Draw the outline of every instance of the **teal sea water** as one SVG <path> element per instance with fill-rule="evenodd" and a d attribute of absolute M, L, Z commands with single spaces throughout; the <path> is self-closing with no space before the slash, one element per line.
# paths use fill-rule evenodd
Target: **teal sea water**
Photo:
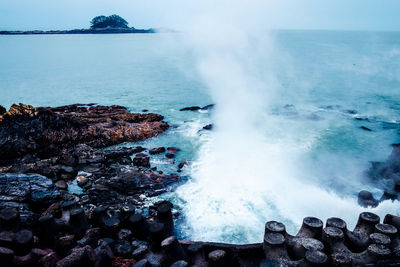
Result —
<path fill-rule="evenodd" d="M 284 221 L 289 231 L 295 232 L 304 216 L 315 216 L 324 219 L 330 216 L 341 216 L 353 225 L 361 208 L 356 205 L 357 192 L 367 188 L 379 198 L 383 187 L 379 182 L 371 183 L 364 175 L 371 161 L 384 161 L 391 152 L 390 144 L 399 142 L 400 114 L 400 32 L 284 31 L 271 33 L 273 48 L 268 57 L 257 62 L 256 68 L 239 79 L 238 75 L 229 76 L 229 83 L 223 83 L 225 93 L 219 93 L 204 73 L 215 72 L 206 64 L 201 64 L 204 55 L 195 50 L 184 34 L 0 36 L 0 104 L 8 108 L 11 104 L 20 102 L 38 106 L 55 106 L 77 103 L 120 104 L 136 113 L 144 109 L 162 114 L 172 127 L 166 134 L 140 144 L 149 148 L 160 146 L 176 146 L 182 149 L 174 163 L 161 156 L 154 158 L 152 164 L 167 172 L 175 172 L 177 163 L 184 160 L 192 160 L 192 165 L 183 171 L 189 180 L 174 192 L 161 196 L 173 200 L 180 212 L 177 226 L 179 238 L 241 243 L 256 242 L 262 239 L 263 224 L 268 220 Z M 261 86 L 254 92 L 248 78 L 266 75 L 263 63 L 274 71 L 267 71 L 273 78 L 274 91 L 268 86 Z M 400 212 L 400 204 L 396 202 L 384 202 L 374 212 L 380 214 Z M 206 112 L 182 112 L 178 109 L 188 106 L 204 106 L 211 103 L 217 104 L 215 110 Z M 217 66 L 215 73 L 233 73 L 234 69 L 229 65 Z M 215 123 L 215 131 L 209 132 L 200 130 L 209 123 Z M 229 90 L 239 85 L 243 91 Z M 361 126 L 367 127 L 373 131 L 364 131 Z"/>

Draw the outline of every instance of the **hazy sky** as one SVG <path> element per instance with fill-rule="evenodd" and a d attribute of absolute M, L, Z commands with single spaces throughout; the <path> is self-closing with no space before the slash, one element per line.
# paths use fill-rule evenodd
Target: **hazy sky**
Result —
<path fill-rule="evenodd" d="M 159 27 L 167 27 L 180 29 L 194 18 L 199 17 L 211 10 L 224 13 L 225 7 L 220 6 L 220 0 L 144 0 L 140 1 L 134 0 L 0 0 L 0 30 L 57 29 L 88 28 L 91 17 L 98 15 L 118 14 L 125 18 L 131 25 L 138 28 Z M 362 30 L 400 30 L 400 0 L 270 0 L 271 3 L 261 5 L 258 11 L 265 12 L 265 22 L 276 28 L 305 29 L 339 29 Z M 243 4 L 254 0 L 231 0 L 228 5 Z M 251 14 L 244 14 L 244 18 L 252 20 Z"/>

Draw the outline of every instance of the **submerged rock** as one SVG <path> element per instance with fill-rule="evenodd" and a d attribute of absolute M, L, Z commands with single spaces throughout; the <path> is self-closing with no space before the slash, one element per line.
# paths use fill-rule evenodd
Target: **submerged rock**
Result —
<path fill-rule="evenodd" d="M 159 148 L 154 148 L 149 151 L 149 152 L 151 155 L 164 153 L 166 151 L 165 147 L 157 147 Z"/>

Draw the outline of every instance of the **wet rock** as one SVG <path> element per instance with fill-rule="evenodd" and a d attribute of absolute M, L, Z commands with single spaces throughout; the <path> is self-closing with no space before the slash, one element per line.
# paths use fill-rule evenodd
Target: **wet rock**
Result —
<path fill-rule="evenodd" d="M 182 169 L 184 166 L 189 165 L 189 161 L 182 161 L 184 162 L 180 162 L 178 166 L 179 169 Z"/>
<path fill-rule="evenodd" d="M 142 152 L 146 150 L 146 148 L 139 146 L 138 146 L 133 149 L 133 153 L 136 153 L 134 154 Z"/>
<path fill-rule="evenodd" d="M 143 153 L 138 153 L 133 160 L 133 164 L 136 166 L 141 167 L 150 168 L 150 157 L 147 155 Z"/>
<path fill-rule="evenodd" d="M 168 146 L 167 151 L 166 157 L 169 158 L 174 158 L 177 152 L 181 150 L 180 149 L 175 147 L 169 147 Z"/>
<path fill-rule="evenodd" d="M 56 188 L 51 180 L 43 176 L 35 174 L 18 174 L 9 173 L 5 174 L 0 174 L 0 201 L 23 202 L 31 202 L 39 204 L 44 204 L 53 203 L 57 201 L 61 197 L 60 193 Z"/>
<path fill-rule="evenodd" d="M 359 192 L 358 197 L 358 204 L 363 207 L 377 207 L 379 203 L 373 196 L 371 192 L 364 190 L 363 190 Z"/>
<path fill-rule="evenodd" d="M 215 104 L 211 104 L 207 105 L 201 108 L 201 110 L 209 110 L 214 108 L 215 106 Z"/>
<path fill-rule="evenodd" d="M 179 110 L 181 111 L 196 111 L 202 109 L 198 106 L 190 106 L 192 107 L 186 107 Z"/>
<path fill-rule="evenodd" d="M 209 124 L 205 126 L 202 128 L 205 130 L 212 130 L 213 128 L 213 124 Z"/>
<path fill-rule="evenodd" d="M 153 155 L 158 154 L 164 153 L 166 151 L 165 147 L 157 147 L 159 148 L 154 148 L 149 151 L 149 154 Z"/>

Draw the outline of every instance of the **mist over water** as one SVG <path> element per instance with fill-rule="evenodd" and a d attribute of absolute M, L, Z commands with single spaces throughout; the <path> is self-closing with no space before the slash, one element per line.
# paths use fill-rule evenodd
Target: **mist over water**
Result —
<path fill-rule="evenodd" d="M 340 217 L 347 221 L 350 227 L 354 226 L 359 213 L 366 210 L 358 206 L 356 195 L 360 190 L 366 188 L 378 193 L 377 188 L 365 186 L 364 174 L 369 164 L 364 155 L 342 150 L 329 149 L 329 144 L 322 144 L 330 134 L 339 136 L 335 138 L 338 147 L 346 148 L 346 142 L 360 141 L 350 134 L 340 139 L 348 128 L 347 121 L 338 120 L 338 112 L 312 105 L 306 101 L 317 79 L 312 72 L 309 76 L 297 76 L 296 67 L 275 41 L 275 34 L 266 27 L 244 22 L 234 16 L 236 9 L 227 8 L 219 17 L 206 14 L 201 21 L 218 27 L 206 28 L 194 24 L 188 33 L 197 56 L 197 68 L 216 106 L 212 114 L 214 129 L 210 134 L 201 136 L 203 144 L 190 172 L 192 179 L 176 191 L 177 197 L 182 200 L 184 222 L 181 226 L 182 235 L 193 240 L 221 241 L 237 243 L 261 242 L 265 221 L 276 220 L 285 223 L 289 232 L 296 233 L 304 217 L 314 216 L 324 220 L 330 217 Z M 385 201 L 372 211 L 383 217 L 387 213 L 400 213 L 399 202 Z M 266 4 L 254 3 L 249 10 L 241 6 L 241 13 L 258 22 L 259 14 L 254 7 L 266 8 Z M 338 90 L 337 95 L 338 99 L 343 91 Z M 384 153 L 390 153 L 390 149 L 386 149 Z"/>

